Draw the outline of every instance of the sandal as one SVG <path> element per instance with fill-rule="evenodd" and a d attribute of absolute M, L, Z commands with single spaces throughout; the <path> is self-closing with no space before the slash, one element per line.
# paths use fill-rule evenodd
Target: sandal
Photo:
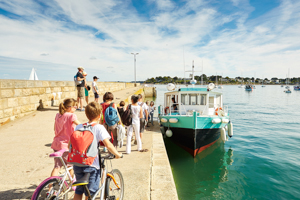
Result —
<path fill-rule="evenodd" d="M 138 152 L 148 152 L 148 149 L 143 149 Z"/>

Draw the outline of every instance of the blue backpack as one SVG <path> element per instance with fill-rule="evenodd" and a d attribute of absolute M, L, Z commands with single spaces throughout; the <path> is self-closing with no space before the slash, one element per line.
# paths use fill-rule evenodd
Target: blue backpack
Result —
<path fill-rule="evenodd" d="M 112 107 L 113 103 L 112 102 L 109 106 L 109 107 L 106 108 L 105 113 L 105 121 L 108 126 L 112 126 L 119 122 L 118 111 L 114 108 Z"/>

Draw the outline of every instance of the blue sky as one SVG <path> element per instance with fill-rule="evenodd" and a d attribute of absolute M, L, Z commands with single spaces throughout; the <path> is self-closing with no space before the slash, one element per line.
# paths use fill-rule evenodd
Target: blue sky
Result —
<path fill-rule="evenodd" d="M 175 1 L 167 0 L 87 0 L 83 1 L 75 0 L 70 1 L 52 0 L 0 0 L 0 67 L 2 71 L 0 79 L 28 79 L 32 67 L 36 68 L 39 78 L 43 80 L 72 80 L 78 66 L 84 66 L 89 76 L 99 75 L 101 81 L 133 81 L 133 57 L 130 52 L 138 52 L 137 61 L 137 80 L 166 75 L 183 77 L 184 64 L 189 69 L 194 59 L 196 68 L 200 70 L 204 62 L 204 73 L 208 75 L 221 74 L 231 77 L 242 76 L 249 77 L 278 77 L 285 78 L 289 67 L 291 77 L 300 75 L 300 1 L 296 0 L 179 0 Z"/>

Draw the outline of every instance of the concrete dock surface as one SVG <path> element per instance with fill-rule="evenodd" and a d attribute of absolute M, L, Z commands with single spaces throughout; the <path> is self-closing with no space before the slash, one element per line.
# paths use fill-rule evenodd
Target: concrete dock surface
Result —
<path fill-rule="evenodd" d="M 0 149 L 1 154 L 0 171 L 0 200 L 23 199 L 30 199 L 38 184 L 45 179 L 49 177 L 54 165 L 53 159 L 47 156 L 54 151 L 50 148 L 54 135 L 54 119 L 57 112 L 58 114 L 58 107 L 52 107 L 41 111 L 37 111 L 29 115 L 4 125 L 0 129 L 1 142 Z M 158 124 L 156 122 L 155 126 L 150 126 L 145 132 L 142 139 L 143 147 L 149 150 L 148 152 L 137 152 L 137 146 L 132 144 L 132 154 L 125 154 L 126 142 L 126 138 L 124 141 L 124 146 L 118 150 L 124 154 L 124 159 L 113 159 L 113 167 L 118 169 L 122 172 L 125 184 L 125 200 L 156 199 L 178 199 L 169 161 L 166 152 L 162 137 L 160 133 Z M 115 98 L 114 102 L 118 103 L 120 101 L 126 99 L 132 94 L 136 92 L 142 88 L 132 88 L 121 91 L 114 92 Z M 84 112 L 76 111 L 75 113 L 81 123 L 88 122 Z"/>

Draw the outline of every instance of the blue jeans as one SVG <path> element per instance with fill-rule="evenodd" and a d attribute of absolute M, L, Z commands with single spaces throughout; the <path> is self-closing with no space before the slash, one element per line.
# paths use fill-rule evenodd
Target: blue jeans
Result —
<path fill-rule="evenodd" d="M 90 191 L 90 195 L 94 195 L 97 190 L 99 189 L 100 177 L 100 170 L 99 170 L 94 167 L 89 166 L 85 167 L 72 166 L 76 177 L 76 180 L 78 180 L 83 177 L 85 173 L 90 173 L 89 182 L 89 183 L 87 186 Z M 82 195 L 83 193 L 84 192 L 87 197 L 87 192 L 85 191 L 83 186 L 77 186 L 75 192 L 77 194 Z"/>
<path fill-rule="evenodd" d="M 152 126 L 153 124 L 153 117 L 154 113 L 152 112 L 150 112 L 151 122 Z"/>

